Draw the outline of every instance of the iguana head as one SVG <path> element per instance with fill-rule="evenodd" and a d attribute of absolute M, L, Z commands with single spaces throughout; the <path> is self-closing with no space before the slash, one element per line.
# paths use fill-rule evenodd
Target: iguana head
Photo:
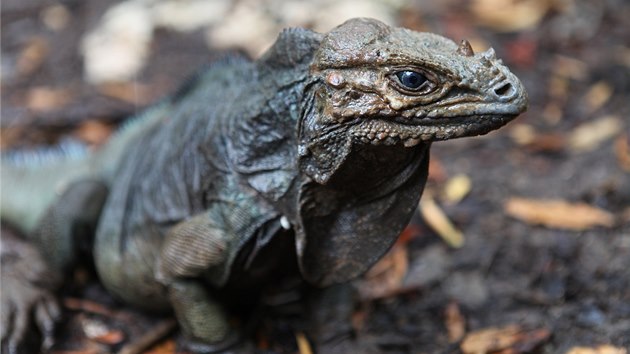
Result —
<path fill-rule="evenodd" d="M 352 19 L 317 39 L 310 67 L 310 81 L 305 87 L 304 101 L 299 126 L 299 167 L 306 177 L 300 196 L 300 227 L 296 235 L 298 255 L 303 276 L 313 284 L 326 285 L 347 280 L 362 274 L 390 248 L 413 214 L 427 177 L 429 144 L 433 141 L 483 134 L 501 127 L 526 109 L 527 95 L 521 83 L 495 56 L 492 49 L 476 55 L 466 41 L 459 45 L 441 36 L 391 27 L 372 19 Z"/>
<path fill-rule="evenodd" d="M 524 111 L 527 104 L 527 95 L 521 83 L 495 55 L 492 48 L 476 55 L 466 40 L 459 46 L 449 39 L 430 33 L 422 33 L 400 28 L 394 28 L 372 19 L 354 19 L 346 22 L 325 35 L 315 56 L 311 69 L 312 75 L 317 76 L 324 84 L 318 95 L 321 122 L 325 125 L 346 125 L 348 133 L 355 142 L 411 146 L 424 142 L 483 134 L 500 127 Z"/>

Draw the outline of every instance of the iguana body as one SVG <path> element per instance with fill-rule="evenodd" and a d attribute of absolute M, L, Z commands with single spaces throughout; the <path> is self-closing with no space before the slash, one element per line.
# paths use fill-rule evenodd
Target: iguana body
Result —
<path fill-rule="evenodd" d="M 256 267 L 267 262 L 259 256 L 269 247 L 295 252 L 301 275 L 312 284 L 324 286 L 348 280 L 361 274 L 387 251 L 410 218 L 426 181 L 429 148 L 431 141 L 482 134 L 501 126 L 526 109 L 526 95 L 519 81 L 490 52 L 475 55 L 465 42 L 461 46 L 436 35 L 392 28 L 374 20 L 358 19 L 347 22 L 325 35 L 305 30 L 285 30 L 271 49 L 258 61 L 232 60 L 217 65 L 200 75 L 187 89 L 153 107 L 117 135 L 101 152 L 57 166 L 21 169 L 2 165 L 2 216 L 49 250 L 56 249 L 49 261 L 59 269 L 74 263 L 78 239 L 76 220 L 87 228 L 98 220 L 93 252 L 99 276 L 110 292 L 132 304 L 155 310 L 173 309 L 185 334 L 193 342 L 210 345 L 225 341 L 230 334 L 222 307 L 214 300 L 213 290 L 238 281 L 238 275 L 248 274 L 250 278 L 265 279 L 265 272 Z"/>

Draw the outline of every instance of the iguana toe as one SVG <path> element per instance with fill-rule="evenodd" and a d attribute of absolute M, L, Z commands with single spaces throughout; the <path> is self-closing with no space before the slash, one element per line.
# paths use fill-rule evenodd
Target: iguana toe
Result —
<path fill-rule="evenodd" d="M 207 343 L 199 341 L 191 340 L 187 340 L 186 347 L 195 353 L 202 354 L 227 353 L 236 353 L 243 352 L 239 345 L 247 345 L 241 342 L 242 338 L 235 332 L 230 332 L 224 340 L 216 343 Z"/>
<path fill-rule="evenodd" d="M 49 348 L 53 342 L 53 333 L 56 321 L 60 314 L 59 306 L 53 293 L 54 285 L 58 282 L 50 280 L 58 278 L 46 271 L 32 271 L 47 269 L 44 260 L 34 247 L 9 232 L 3 232 L 3 239 L 0 257 L 2 265 L 0 281 L 2 285 L 2 295 L 0 299 L 1 311 L 1 338 L 9 353 L 18 353 L 26 340 L 33 323 L 40 330 L 43 338 L 43 349 Z"/>

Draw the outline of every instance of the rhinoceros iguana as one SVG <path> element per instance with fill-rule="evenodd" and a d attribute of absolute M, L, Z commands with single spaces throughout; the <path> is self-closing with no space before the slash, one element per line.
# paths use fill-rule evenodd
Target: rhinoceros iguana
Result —
<path fill-rule="evenodd" d="M 2 219 L 26 234 L 55 274 L 75 263 L 84 244 L 90 245 L 97 271 L 105 287 L 118 298 L 141 308 L 158 311 L 173 310 L 183 332 L 194 348 L 217 348 L 232 337 L 225 310 L 215 295 L 227 287 L 242 289 L 279 274 L 278 268 L 294 267 L 308 283 L 324 286 L 347 281 L 362 274 L 389 249 L 414 212 L 427 178 L 430 144 L 434 141 L 484 134 L 504 125 L 526 109 L 527 97 L 521 82 L 496 57 L 492 49 L 476 55 L 466 40 L 459 45 L 441 36 L 392 27 L 371 19 L 352 19 L 324 34 L 302 29 L 283 30 L 274 45 L 258 60 L 232 59 L 215 64 L 173 96 L 154 105 L 125 126 L 99 152 L 59 159 L 51 163 L 16 164 L 5 158 L 2 165 Z M 50 284 L 21 274 L 33 263 L 3 250 L 3 338 L 13 349 L 21 341 L 31 313 L 48 338 L 57 312 Z"/>

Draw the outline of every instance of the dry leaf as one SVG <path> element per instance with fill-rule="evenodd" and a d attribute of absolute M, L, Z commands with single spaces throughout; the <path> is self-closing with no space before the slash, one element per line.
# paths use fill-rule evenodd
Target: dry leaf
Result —
<path fill-rule="evenodd" d="M 93 319 L 87 318 L 83 318 L 81 322 L 82 328 L 85 336 L 91 340 L 101 343 L 109 345 L 115 345 L 121 343 L 125 339 L 125 335 L 122 331 L 114 329 L 110 329 L 107 325 L 100 321 Z"/>
<path fill-rule="evenodd" d="M 353 311 L 351 318 L 351 325 L 356 334 L 362 331 L 365 326 L 366 322 L 369 318 L 369 314 L 367 310 L 360 308 Z"/>
<path fill-rule="evenodd" d="M 21 52 L 17 60 L 17 69 L 20 75 L 28 75 L 32 73 L 40 67 L 44 61 L 49 49 L 46 40 L 40 37 L 35 37 L 29 41 Z"/>
<path fill-rule="evenodd" d="M 523 68 L 531 68 L 537 63 L 538 42 L 530 38 L 518 38 L 520 39 L 515 39 L 505 44 L 506 58 L 511 63 Z"/>
<path fill-rule="evenodd" d="M 537 133 L 534 127 L 528 124 L 514 124 L 509 131 L 510 136 L 514 142 L 520 145 L 526 145 L 530 143 L 535 140 Z"/>
<path fill-rule="evenodd" d="M 354 17 L 363 17 L 376 18 L 388 24 L 396 23 L 395 15 L 398 9 L 398 1 L 324 0 L 314 2 L 304 1 L 274 1 L 243 0 L 234 2 L 229 7 L 227 12 L 214 26 L 208 26 L 207 36 L 210 47 L 232 48 L 237 47 L 246 51 L 252 56 L 258 56 L 273 43 L 279 31 L 287 27 L 308 27 L 320 32 L 328 32 L 334 27 L 347 20 Z"/>
<path fill-rule="evenodd" d="M 466 38 L 470 44 L 473 49 L 475 53 L 482 52 L 487 50 L 491 47 L 490 43 L 485 40 L 481 37 L 473 36 L 472 37 L 470 33 L 463 33 L 461 36 Z"/>
<path fill-rule="evenodd" d="M 109 317 L 115 317 L 115 312 L 103 305 L 99 303 L 84 299 L 67 297 L 63 299 L 63 306 L 69 310 L 78 311 L 82 311 Z"/>
<path fill-rule="evenodd" d="M 541 152 L 558 152 L 564 150 L 566 146 L 566 138 L 564 135 L 557 133 L 548 133 L 546 134 L 537 134 L 533 141 L 527 144 L 527 148 L 532 151 Z"/>
<path fill-rule="evenodd" d="M 147 11 L 151 11 L 153 20 L 157 26 L 162 27 L 181 32 L 191 32 L 209 26 L 219 24 L 225 19 L 230 7 L 235 5 L 228 1 L 212 1 L 196 0 L 194 1 L 159 1 L 152 5 Z"/>
<path fill-rule="evenodd" d="M 562 76 L 556 75 L 552 75 L 549 80 L 548 86 L 549 94 L 554 100 L 565 100 L 569 94 L 569 82 L 567 78 Z"/>
<path fill-rule="evenodd" d="M 103 346 L 97 343 L 89 341 L 85 342 L 86 341 L 81 341 L 81 348 L 74 350 L 53 350 L 48 353 L 53 354 L 103 354 Z"/>
<path fill-rule="evenodd" d="M 168 339 L 159 343 L 152 347 L 148 350 L 143 352 L 143 354 L 158 354 L 173 353 L 177 353 L 176 350 L 176 342 L 172 339 Z"/>
<path fill-rule="evenodd" d="M 464 242 L 463 234 L 458 230 L 455 227 L 442 210 L 437 204 L 429 191 L 426 190 L 420 201 L 419 206 L 421 214 L 428 225 L 451 247 L 458 248 L 462 246 Z"/>
<path fill-rule="evenodd" d="M 172 318 L 160 321 L 150 329 L 141 335 L 133 338 L 122 348 L 118 352 L 118 354 L 129 354 L 142 353 L 147 349 L 152 347 L 163 339 L 177 327 L 176 319 Z"/>
<path fill-rule="evenodd" d="M 110 330 L 110 331 L 96 335 L 90 338 L 92 340 L 96 342 L 108 345 L 116 345 L 122 342 L 126 338 L 123 332 L 119 330 Z"/>
<path fill-rule="evenodd" d="M 106 306 L 97 302 L 86 299 L 66 297 L 63 300 L 63 306 L 68 309 L 76 311 L 80 311 L 99 315 L 107 317 L 126 322 L 133 321 L 133 315 L 125 311 L 121 311 L 113 310 Z"/>
<path fill-rule="evenodd" d="M 134 78 L 144 65 L 149 55 L 151 39 L 153 35 L 154 25 L 147 7 L 143 2 L 135 1 L 124 1 L 109 8 L 101 18 L 100 23 L 91 31 L 84 35 L 81 45 L 81 51 L 84 58 L 84 70 L 87 81 L 91 83 L 101 83 L 115 81 L 128 81 Z"/>
<path fill-rule="evenodd" d="M 392 249 L 367 272 L 363 279 L 359 280 L 357 284 L 359 294 L 362 299 L 369 300 L 388 297 L 396 293 L 400 290 L 408 268 L 408 254 L 406 244 L 396 243 Z"/>
<path fill-rule="evenodd" d="M 515 325 L 511 325 L 503 328 L 488 328 L 472 332 L 467 335 L 466 336 L 460 345 L 460 348 L 464 354 L 483 354 L 506 349 L 516 342 L 516 336 L 521 330 L 519 326 Z"/>
<path fill-rule="evenodd" d="M 620 166 L 625 170 L 630 172 L 630 135 L 619 136 L 615 142 L 615 152 Z"/>
<path fill-rule="evenodd" d="M 460 202 L 469 193 L 471 189 L 472 183 L 470 179 L 467 175 L 463 174 L 458 174 L 448 180 L 444 188 L 444 197 L 445 201 L 451 204 L 456 204 Z"/>
<path fill-rule="evenodd" d="M 593 85 L 585 95 L 582 101 L 585 102 L 588 112 L 594 112 L 605 104 L 611 97 L 613 93 L 613 89 L 607 82 L 601 81 Z"/>
<path fill-rule="evenodd" d="M 311 346 L 308 340 L 303 332 L 297 332 L 295 335 L 299 351 L 299 354 L 313 354 L 313 351 Z"/>
<path fill-rule="evenodd" d="M 113 128 L 112 126 L 97 120 L 87 120 L 82 122 L 74 133 L 74 135 L 81 140 L 91 145 L 101 145 L 106 142 L 113 132 Z"/>
<path fill-rule="evenodd" d="M 614 137 L 622 130 L 623 124 L 620 118 L 616 116 L 606 116 L 590 122 L 585 123 L 575 128 L 572 132 L 569 138 L 569 144 L 572 150 L 580 152 L 585 151 L 590 151 L 596 149 L 601 143 Z"/>
<path fill-rule="evenodd" d="M 398 24 L 402 27 L 407 28 L 414 31 L 423 32 L 428 32 L 430 29 L 425 22 L 424 14 L 412 5 L 407 4 L 403 6 L 403 7 L 399 13 L 399 22 Z"/>
<path fill-rule="evenodd" d="M 23 142 L 23 137 L 27 135 L 27 131 L 30 127 L 26 125 L 13 125 L 7 124 L 0 129 L 0 150 L 5 150 L 13 148 Z"/>
<path fill-rule="evenodd" d="M 553 101 L 546 104 L 542 113 L 542 117 L 548 122 L 555 125 L 561 121 L 564 114 L 562 106 L 559 102 Z"/>
<path fill-rule="evenodd" d="M 432 157 L 429 162 L 429 176 L 428 178 L 433 181 L 440 182 L 444 182 L 447 178 L 447 174 L 445 170 L 444 166 L 438 158 L 434 158 Z"/>
<path fill-rule="evenodd" d="M 569 350 L 566 354 L 628 354 L 628 351 L 626 349 L 609 345 L 601 345 L 593 348 L 587 347 L 574 347 Z"/>
<path fill-rule="evenodd" d="M 135 105 L 142 105 L 149 104 L 154 98 L 151 93 L 151 90 L 147 84 L 139 84 L 136 80 L 129 82 L 111 82 L 102 84 L 97 87 L 99 92 L 107 96 L 128 102 Z"/>
<path fill-rule="evenodd" d="M 492 327 L 469 333 L 460 344 L 460 348 L 464 354 L 483 354 L 504 351 L 514 354 L 521 353 L 527 353 L 533 350 L 549 339 L 551 333 L 548 329 L 525 330 L 516 325 L 511 325 L 501 328 Z"/>
<path fill-rule="evenodd" d="M 58 4 L 54 4 L 43 9 L 40 15 L 42 21 L 45 26 L 49 29 L 55 31 L 60 31 L 66 27 L 71 18 L 71 14 L 65 6 Z"/>
<path fill-rule="evenodd" d="M 540 199 L 510 198 L 505 204 L 505 208 L 508 215 L 530 224 L 542 225 L 547 227 L 572 230 L 577 231 L 588 229 L 597 226 L 612 227 L 615 221 L 613 215 L 605 210 L 582 203 L 571 203 L 561 200 Z"/>
<path fill-rule="evenodd" d="M 523 124 L 519 124 L 510 130 L 510 135 L 513 141 L 514 141 L 519 145 L 524 146 L 533 151 L 555 152 L 564 150 L 566 143 L 566 139 L 564 135 L 556 133 L 541 133 L 536 131 L 531 125 Z"/>
<path fill-rule="evenodd" d="M 589 72 L 589 68 L 586 63 L 578 59 L 560 55 L 556 55 L 554 58 L 553 69 L 553 73 L 556 75 L 576 80 L 582 80 L 586 79 Z"/>
<path fill-rule="evenodd" d="M 412 224 L 408 224 L 403 230 L 396 241 L 395 245 L 406 245 L 411 240 L 417 237 L 422 234 L 422 229 L 417 225 Z"/>
<path fill-rule="evenodd" d="M 419 233 L 417 227 L 407 226 L 403 231 L 391 250 L 368 271 L 363 278 L 357 282 L 360 296 L 364 299 L 374 299 L 387 297 L 401 290 L 408 271 L 409 265 L 407 246 L 408 242 L 415 237 Z"/>
<path fill-rule="evenodd" d="M 313 29 L 319 32 L 328 32 L 333 28 L 349 19 L 356 17 L 360 17 L 375 18 L 387 24 L 392 25 L 397 22 L 395 14 L 397 13 L 396 7 L 404 2 L 398 1 L 375 1 L 353 0 L 335 1 L 337 0 L 319 1 L 319 6 L 315 5 L 312 13 L 314 18 Z M 288 14 L 287 7 L 291 9 L 290 2 L 287 2 L 289 6 L 283 6 L 283 10 Z M 310 2 L 300 2 L 299 7 L 304 7 L 304 3 Z M 318 4 L 318 2 L 313 2 L 313 4 Z"/>
<path fill-rule="evenodd" d="M 26 103 L 27 107 L 36 111 L 50 111 L 58 109 L 69 103 L 73 97 L 72 93 L 67 89 L 42 87 L 37 87 L 28 91 L 26 99 Z"/>
<path fill-rule="evenodd" d="M 533 27 L 540 21 L 550 8 L 550 1 L 546 0 L 476 0 L 472 2 L 471 9 L 480 24 L 491 28 L 497 31 L 505 31 L 503 32 L 517 31 Z"/>
<path fill-rule="evenodd" d="M 569 80 L 564 76 L 554 72 L 554 75 L 551 76 L 548 83 L 548 92 L 551 99 L 545 106 L 542 115 L 545 120 L 553 124 L 557 124 L 562 118 L 564 113 L 563 109 L 566 103 L 569 93 Z"/>
<path fill-rule="evenodd" d="M 460 341 L 464 336 L 466 332 L 466 322 L 464 317 L 461 312 L 459 305 L 455 302 L 450 302 L 447 306 L 445 312 L 445 324 L 447 331 L 450 344 Z"/>
<path fill-rule="evenodd" d="M 262 4 L 249 1 L 237 1 L 234 5 L 222 20 L 214 26 L 209 27 L 207 34 L 207 42 L 210 47 L 229 48 L 235 47 L 242 48 L 254 57 L 259 55 L 272 44 L 277 35 L 278 29 L 278 23 L 271 18 L 268 13 L 261 11 Z"/>

